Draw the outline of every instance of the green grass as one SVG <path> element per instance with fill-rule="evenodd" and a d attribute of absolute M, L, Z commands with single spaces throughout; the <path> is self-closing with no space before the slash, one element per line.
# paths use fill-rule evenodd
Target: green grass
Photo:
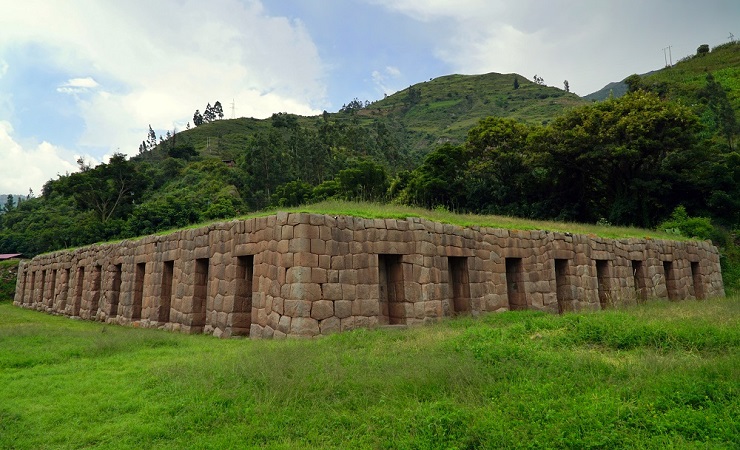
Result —
<path fill-rule="evenodd" d="M 557 316 L 527 311 L 460 318 L 430 326 L 401 330 L 359 330 L 314 340 L 263 341 L 225 340 L 77 321 L 0 304 L 0 448 L 422 448 L 738 448 L 740 444 L 740 297 L 706 301 L 658 302 L 603 312 Z"/>
<path fill-rule="evenodd" d="M 670 234 L 663 232 L 632 227 L 624 227 L 548 221 L 542 220 L 533 220 L 507 216 L 467 214 L 461 214 L 444 210 L 429 210 L 422 208 L 399 205 L 361 202 L 348 202 L 332 200 L 294 208 L 286 209 L 290 211 L 307 212 L 316 214 L 345 215 L 368 218 L 389 218 L 404 219 L 410 217 L 420 217 L 436 222 L 452 224 L 460 226 L 474 226 L 520 230 L 544 230 L 592 235 L 608 238 L 645 238 L 679 240 L 686 240 L 675 234 Z"/>

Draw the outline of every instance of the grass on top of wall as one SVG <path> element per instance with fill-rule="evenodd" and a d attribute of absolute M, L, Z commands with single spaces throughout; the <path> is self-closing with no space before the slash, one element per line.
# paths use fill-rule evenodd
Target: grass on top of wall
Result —
<path fill-rule="evenodd" d="M 631 227 L 528 219 L 509 216 L 466 214 L 453 212 L 443 209 L 430 210 L 425 208 L 385 203 L 332 200 L 327 200 L 316 203 L 294 207 L 276 208 L 258 211 L 232 219 L 224 219 L 191 225 L 183 229 L 194 229 L 212 224 L 272 215 L 278 212 L 299 212 L 317 214 L 340 215 L 376 219 L 388 218 L 404 220 L 411 217 L 428 219 L 432 221 L 466 227 L 475 226 L 516 230 L 542 230 L 590 235 L 614 239 L 627 238 L 681 240 L 690 240 L 685 237 L 660 231 Z M 165 230 L 156 235 L 166 235 L 176 230 Z"/>
<path fill-rule="evenodd" d="M 182 335 L 155 330 L 120 327 L 47 315 L 0 303 L 0 448 L 256 448 L 543 448 L 740 448 L 740 297 L 704 301 L 656 302 L 595 313 L 555 315 L 524 311 L 452 319 L 433 325 L 402 330 L 358 330 L 312 340 L 256 341 Z"/>
<path fill-rule="evenodd" d="M 678 240 L 687 240 L 677 235 L 658 231 L 632 227 L 562 222 L 529 219 L 507 216 L 468 214 L 455 213 L 444 209 L 429 210 L 424 208 L 390 204 L 338 201 L 333 200 L 292 208 L 285 209 L 288 211 L 335 215 L 346 215 L 367 218 L 389 218 L 404 219 L 410 217 L 421 217 L 432 221 L 451 224 L 465 227 L 476 226 L 517 230 L 544 230 L 558 232 L 569 232 L 579 234 L 593 235 L 606 238 L 643 238 Z"/>
<path fill-rule="evenodd" d="M 213 224 L 272 215 L 280 211 L 287 212 L 300 212 L 331 215 L 342 215 L 365 218 L 373 218 L 406 219 L 410 217 L 424 218 L 432 221 L 466 227 L 473 226 L 519 230 L 541 230 L 589 235 L 613 239 L 629 238 L 650 239 L 660 239 L 686 241 L 691 239 L 675 234 L 633 227 L 562 222 L 528 219 L 506 216 L 467 214 L 461 214 L 442 209 L 429 210 L 424 208 L 384 203 L 363 202 L 334 200 L 326 200 L 321 202 L 294 207 L 268 209 L 229 219 L 227 218 L 194 224 L 186 227 L 159 231 L 155 235 L 166 235 L 182 229 L 195 229 Z M 113 240 L 96 244 L 115 243 L 131 240 L 135 241 L 145 236 L 139 236 L 133 238 Z M 62 250 L 74 250 L 76 247 Z"/>

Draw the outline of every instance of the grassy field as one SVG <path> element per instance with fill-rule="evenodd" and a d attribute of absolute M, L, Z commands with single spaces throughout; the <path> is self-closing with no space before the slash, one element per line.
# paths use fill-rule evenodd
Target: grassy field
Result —
<path fill-rule="evenodd" d="M 79 321 L 16 308 L 7 301 L 0 303 L 0 448 L 414 448 L 740 448 L 740 297 L 697 302 L 651 302 L 645 305 L 589 314 L 550 315 L 528 311 L 459 318 L 428 326 L 402 330 L 359 330 L 314 340 L 261 341 L 216 339 Z"/>

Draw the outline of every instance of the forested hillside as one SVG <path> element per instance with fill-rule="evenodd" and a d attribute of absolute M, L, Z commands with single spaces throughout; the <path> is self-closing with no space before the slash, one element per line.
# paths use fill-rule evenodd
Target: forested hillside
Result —
<path fill-rule="evenodd" d="M 300 204 L 330 198 L 388 201 L 427 207 L 538 218 L 667 228 L 686 235 L 714 239 L 732 257 L 734 233 L 740 226 L 740 154 L 737 149 L 740 65 L 740 45 L 732 43 L 696 55 L 646 77 L 628 76 L 628 94 L 596 103 L 517 75 L 446 76 L 418 84 L 372 104 L 355 99 L 336 112 L 308 118 L 278 112 L 266 120 L 246 119 L 222 120 L 212 115 L 192 129 L 170 132 L 158 139 L 151 131 L 134 159 L 116 155 L 107 163 L 93 168 L 80 161 L 80 171 L 47 182 L 40 196 L 6 208 L 0 219 L 0 252 L 23 252 L 27 255 L 99 241 L 137 236 L 212 219 L 228 218 L 259 209 Z"/>

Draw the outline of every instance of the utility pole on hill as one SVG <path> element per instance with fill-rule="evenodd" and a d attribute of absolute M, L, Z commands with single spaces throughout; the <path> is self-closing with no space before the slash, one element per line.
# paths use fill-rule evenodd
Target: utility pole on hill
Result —
<path fill-rule="evenodd" d="M 668 47 L 663 48 L 666 67 L 672 67 L 672 63 L 671 46 L 670 44 Z M 668 50 L 668 54 L 666 54 L 666 50 Z M 669 65 L 669 61 L 670 59 L 670 63 Z"/>

